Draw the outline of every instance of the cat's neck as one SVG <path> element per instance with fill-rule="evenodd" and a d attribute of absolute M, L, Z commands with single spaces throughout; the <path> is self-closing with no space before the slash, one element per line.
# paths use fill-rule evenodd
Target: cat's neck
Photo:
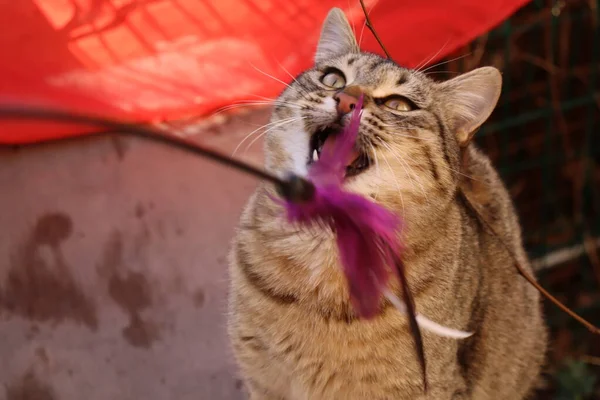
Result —
<path fill-rule="evenodd" d="M 298 268 L 314 269 L 316 264 L 325 268 L 340 269 L 335 257 L 337 253 L 335 237 L 332 232 L 320 227 L 310 228 L 300 228 L 287 223 L 284 208 L 272 200 L 273 193 L 264 186 L 258 190 L 252 202 L 253 223 L 262 234 L 261 250 L 289 259 L 293 259 L 298 264 Z M 403 248 L 403 260 L 416 276 L 425 269 L 438 268 L 440 260 L 446 263 L 455 255 L 460 245 L 463 219 L 460 201 L 454 198 L 435 211 L 418 215 L 408 215 L 400 238 Z"/>

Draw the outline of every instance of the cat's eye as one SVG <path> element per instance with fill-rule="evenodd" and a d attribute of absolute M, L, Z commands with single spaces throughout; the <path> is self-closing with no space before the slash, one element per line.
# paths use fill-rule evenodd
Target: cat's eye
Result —
<path fill-rule="evenodd" d="M 393 96 L 383 100 L 382 104 L 386 107 L 392 110 L 396 111 L 405 112 L 414 110 L 416 107 L 411 101 L 403 97 L 399 96 Z"/>
<path fill-rule="evenodd" d="M 347 84 L 344 75 L 339 71 L 335 70 L 331 71 L 331 70 L 322 75 L 321 81 L 324 85 L 332 88 L 337 89 L 343 88 Z"/>

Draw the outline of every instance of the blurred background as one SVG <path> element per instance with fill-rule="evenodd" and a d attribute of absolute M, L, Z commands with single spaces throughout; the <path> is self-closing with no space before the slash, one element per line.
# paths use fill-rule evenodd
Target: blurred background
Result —
<path fill-rule="evenodd" d="M 78 136 L 92 128 L 60 124 L 1 122 L 0 131 L 0 259 L 0 400 L 134 399 L 245 399 L 227 343 L 225 324 L 227 289 L 227 251 L 242 207 L 257 182 L 232 170 L 139 139 L 108 136 L 30 147 L 21 145 L 47 138 Z M 0 37 L 0 102 L 41 104 L 153 124 L 257 165 L 262 165 L 262 135 L 269 117 L 271 101 L 297 73 L 310 66 L 323 17 L 333 5 L 345 10 L 363 49 L 383 54 L 367 28 L 359 1 L 191 0 L 26 0 L 0 3 L 0 23 L 6 30 Z M 494 65 L 503 72 L 504 88 L 498 108 L 476 137 L 498 168 L 514 200 L 523 226 L 525 245 L 541 283 L 567 305 L 598 326 L 600 322 L 600 162 L 599 2 L 595 0 L 455 0 L 381 0 L 364 2 L 373 23 L 394 60 L 403 66 L 423 68 L 434 79 L 444 80 L 482 65 Z M 544 308 L 553 334 L 547 366 L 536 393 L 537 399 L 600 399 L 600 340 L 548 302 Z"/>

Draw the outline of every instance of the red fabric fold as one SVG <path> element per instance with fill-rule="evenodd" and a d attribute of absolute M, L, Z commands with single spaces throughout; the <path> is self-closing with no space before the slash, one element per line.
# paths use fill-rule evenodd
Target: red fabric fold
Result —
<path fill-rule="evenodd" d="M 208 114 L 225 105 L 242 100 L 276 96 L 291 77 L 311 65 L 322 21 L 332 6 L 344 9 L 360 38 L 364 20 L 358 0 L 302 0 L 291 2 L 276 0 L 58 0 L 3 1 L 0 7 L 0 51 L 3 61 L 0 65 L 0 102 L 44 102 L 56 107 L 145 122 L 154 122 Z M 433 63 L 498 24 L 526 2 L 526 0 L 380 0 L 367 2 L 372 21 L 394 59 L 402 65 L 415 66 L 427 59 Z M 2 122 L 0 142 L 9 143 L 27 142 L 78 133 L 82 128 L 35 123 L 6 125 Z M 382 53 L 368 30 L 362 31 L 362 49 Z"/>

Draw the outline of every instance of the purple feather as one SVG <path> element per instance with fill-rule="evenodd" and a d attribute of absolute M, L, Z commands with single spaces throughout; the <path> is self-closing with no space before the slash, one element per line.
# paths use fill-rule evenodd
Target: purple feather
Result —
<path fill-rule="evenodd" d="M 310 168 L 308 177 L 314 187 L 314 191 L 307 201 L 286 201 L 288 221 L 308 226 L 326 223 L 335 233 L 342 266 L 349 289 L 351 303 L 358 316 L 364 318 L 371 318 L 377 315 L 383 295 L 399 310 L 407 314 L 410 329 L 414 339 L 415 349 L 422 369 L 424 390 L 427 391 L 426 363 L 422 338 L 419 325 L 442 336 L 458 338 L 469 337 L 469 333 L 439 325 L 416 313 L 415 306 L 400 255 L 402 247 L 399 241 L 403 222 L 397 215 L 384 207 L 362 196 L 346 191 L 342 186 L 348 162 L 356 154 L 355 148 L 360 122 L 363 99 L 362 94 L 351 116 L 350 123 L 335 137 L 326 140 L 319 159 Z M 403 302 L 387 288 L 390 276 L 395 276 L 401 285 Z"/>
<path fill-rule="evenodd" d="M 291 222 L 311 225 L 324 222 L 329 225 L 335 234 L 340 254 L 342 267 L 348 283 L 351 301 L 359 317 L 368 318 L 375 316 L 379 308 L 382 294 L 386 287 L 391 273 L 397 273 L 391 267 L 399 257 L 401 247 L 398 240 L 402 222 L 399 217 L 387 209 L 362 196 L 344 190 L 342 186 L 348 161 L 354 152 L 360 121 L 363 100 L 361 96 L 351 116 L 350 122 L 337 137 L 326 141 L 319 160 L 312 165 L 308 176 L 315 186 L 315 194 L 311 201 L 298 203 L 290 202 L 286 203 L 288 218 Z"/>

